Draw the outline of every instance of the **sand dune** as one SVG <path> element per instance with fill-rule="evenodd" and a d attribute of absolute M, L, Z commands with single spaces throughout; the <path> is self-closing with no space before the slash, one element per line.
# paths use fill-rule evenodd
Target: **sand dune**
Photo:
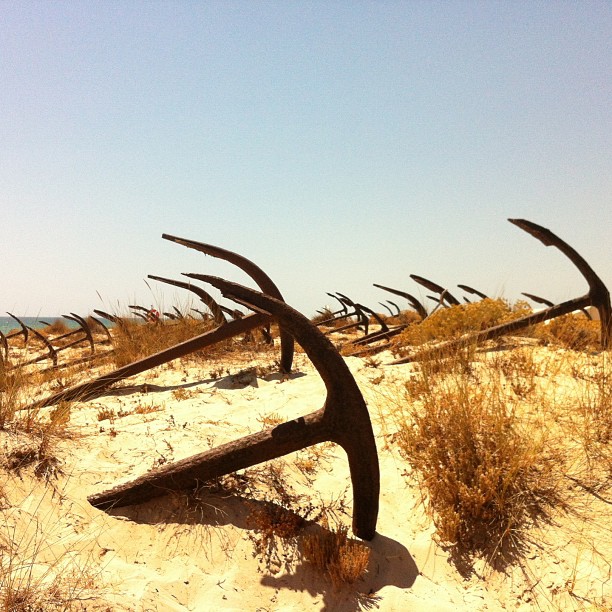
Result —
<path fill-rule="evenodd" d="M 582 515 L 559 512 L 552 524 L 532 528 L 531 545 L 521 561 L 498 572 L 483 560 L 476 560 L 468 571 L 452 560 L 452 549 L 437 542 L 434 525 L 420 499 L 420 492 L 394 442 L 390 398 L 415 369 L 415 365 L 385 366 L 392 356 L 383 353 L 375 361 L 346 358 L 367 402 L 377 441 L 381 470 L 380 514 L 375 538 L 363 544 L 371 550 L 366 574 L 353 584 L 337 586 L 302 557 L 299 537 L 284 542 L 279 538 L 268 549 L 259 541 L 253 518 L 279 500 L 272 483 L 281 478 L 297 508 L 326 508 L 330 528 L 336 522 L 351 525 L 351 481 L 344 451 L 328 443 L 252 469 L 248 485 L 201 490 L 194 497 L 175 492 L 140 505 L 103 512 L 90 506 L 86 497 L 138 476 L 150 469 L 318 409 L 326 397 L 324 384 L 304 354 L 298 352 L 293 375 L 284 382 L 276 374 L 263 374 L 271 362 L 268 355 L 248 361 L 243 356 L 208 365 L 167 365 L 130 379 L 98 398 L 72 404 L 67 429 L 71 436 L 56 443 L 57 473 L 47 482 L 34 476 L 32 467 L 2 472 L 6 497 L 2 514 L 3 532 L 10 534 L 12 551 L 34 574 L 29 580 L 44 592 L 45 608 L 52 609 L 55 593 L 72 587 L 73 609 L 100 610 L 331 610 L 402 610 L 603 609 L 611 602 L 612 584 L 609 561 L 612 557 L 610 489 L 592 495 L 580 490 Z M 4 430 L 0 439 L 5 452 L 29 440 Z M 309 533 L 325 530 L 320 521 L 306 528 Z"/>

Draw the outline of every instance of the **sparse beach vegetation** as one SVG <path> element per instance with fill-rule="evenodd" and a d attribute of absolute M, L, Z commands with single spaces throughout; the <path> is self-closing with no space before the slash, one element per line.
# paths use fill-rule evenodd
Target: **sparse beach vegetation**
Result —
<path fill-rule="evenodd" d="M 532 328 L 519 336 L 461 349 L 401 366 L 386 365 L 395 356 L 523 315 L 528 306 L 497 300 L 442 309 L 423 322 L 413 321 L 381 355 L 349 358 L 368 403 L 381 445 L 381 462 L 394 465 L 407 489 L 396 494 L 407 500 L 404 515 L 391 518 L 396 539 L 410 513 L 424 511 L 414 530 L 431 528 L 432 545 L 446 554 L 460 581 L 477 575 L 512 575 L 515 582 L 524 580 L 524 601 L 542 609 L 605 609 L 610 595 L 609 499 L 612 486 L 612 397 L 608 353 L 597 348 L 599 327 L 580 313 Z M 0 369 L 1 509 L 0 610 L 34 610 L 44 602 L 51 609 L 88 609 L 87 600 L 104 601 L 108 578 L 90 539 L 48 557 L 43 541 L 54 530 L 45 517 L 50 497 L 61 503 L 75 503 L 70 481 L 83 471 L 72 458 L 82 452 L 113 456 L 119 478 L 123 451 L 144 465 L 156 467 L 183 455 L 191 434 L 213 446 L 244 431 L 272 428 L 289 419 L 283 394 L 296 387 L 301 378 L 281 384 L 272 377 L 279 330 L 273 326 L 274 345 L 265 344 L 256 331 L 246 340 L 235 338 L 142 375 L 89 402 L 72 401 L 41 409 L 27 409 L 36 398 L 165 348 L 213 328 L 208 322 L 185 319 L 161 324 L 130 323 L 113 328 L 108 355 L 89 365 L 54 369 L 41 362 L 22 367 L 41 346 L 19 347 Z M 187 533 L 199 534 L 211 560 L 217 559 L 209 547 L 220 546 L 226 563 L 231 563 L 240 538 L 249 544 L 263 576 L 315 575 L 337 593 L 354 593 L 353 604 L 364 606 L 376 579 L 373 563 L 381 563 L 376 537 L 368 546 L 349 537 L 350 489 L 330 491 L 320 485 L 342 468 L 343 461 L 334 444 L 325 444 L 225 477 L 200 488 L 129 512 L 133 531 L 148 525 L 141 513 L 152 512 L 163 523 L 179 522 L 177 548 Z M 568 540 L 571 558 L 558 581 L 542 583 L 542 555 L 559 555 L 558 542 Z M 279 390 L 275 404 L 252 405 L 262 389 Z M 220 402 L 224 417 L 201 419 L 198 411 Z M 301 415 L 315 407 L 308 396 L 295 396 Z M 305 355 L 298 350 L 299 369 L 309 369 Z M 380 521 L 389 528 L 387 509 L 383 501 Z M 15 492 L 32 483 L 29 495 L 21 499 Z M 76 346 L 67 361 L 81 358 L 84 351 Z M 232 420 L 233 413 L 248 415 L 244 425 Z M 89 512 L 79 512 L 77 521 L 87 525 Z M 17 520 L 25 507 L 31 508 L 24 523 Z M 227 522 L 234 525 L 237 535 L 227 532 Z M 110 421 L 111 435 L 101 435 Z"/>

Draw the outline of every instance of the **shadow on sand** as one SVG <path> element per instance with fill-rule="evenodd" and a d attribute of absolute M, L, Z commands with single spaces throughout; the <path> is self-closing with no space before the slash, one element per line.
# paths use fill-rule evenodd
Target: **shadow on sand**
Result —
<path fill-rule="evenodd" d="M 218 378 L 211 378 L 205 379 L 173 385 L 162 385 L 147 383 L 132 385 L 117 386 L 109 389 L 102 390 L 98 393 L 89 394 L 88 399 L 100 397 L 125 396 L 137 393 L 156 393 L 172 391 L 182 389 L 187 389 L 204 385 L 211 385 L 216 388 L 222 390 L 236 390 L 243 389 L 248 386 L 259 387 L 258 381 L 263 380 L 267 382 L 271 382 L 275 381 L 281 383 L 287 380 L 291 380 L 307 376 L 307 373 L 297 372 L 293 372 L 289 375 L 285 375 L 280 373 L 274 373 L 259 377 L 249 371 L 244 371 Z"/>
<path fill-rule="evenodd" d="M 307 592 L 312 596 L 321 598 L 319 610 L 345 612 L 351 612 L 376 608 L 380 599 L 377 594 L 383 587 L 392 586 L 402 589 L 411 588 L 419 573 L 416 563 L 408 550 L 400 543 L 378 532 L 371 541 L 363 543 L 370 551 L 368 570 L 362 579 L 353 584 L 335 587 L 328 576 L 323 575 L 303 559 L 299 536 L 294 541 L 290 562 L 276 571 L 264 571 L 260 583 L 274 589 Z M 209 528 L 232 525 L 250 534 L 254 534 L 251 517 L 259 511 L 279 510 L 279 506 L 272 502 L 255 500 L 235 494 L 205 492 L 199 491 L 196 497 L 176 493 L 138 505 L 108 510 L 111 516 L 120 516 L 138 524 L 157 525 L 163 524 L 200 525 Z M 308 523 L 305 529 L 310 534 L 321 533 L 328 530 L 318 524 Z M 282 547 L 278 537 L 274 546 Z M 274 555 L 276 551 L 268 549 L 268 553 Z M 267 562 L 261 566 L 270 569 Z"/>

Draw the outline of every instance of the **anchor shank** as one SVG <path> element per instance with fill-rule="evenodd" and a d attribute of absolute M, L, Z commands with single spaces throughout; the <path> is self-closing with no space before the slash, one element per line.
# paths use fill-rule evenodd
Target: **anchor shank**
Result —
<path fill-rule="evenodd" d="M 443 354 L 450 349 L 471 344 L 476 344 L 524 329 L 541 322 L 564 315 L 583 308 L 591 304 L 591 297 L 588 295 L 570 300 L 521 318 L 489 328 L 480 332 L 465 335 L 453 341 L 441 343 L 429 349 L 418 351 L 413 355 L 393 361 L 392 364 L 401 364 L 419 360 L 425 357 L 432 357 Z"/>
<path fill-rule="evenodd" d="M 234 321 L 150 356 L 132 363 L 100 377 L 48 397 L 35 403 L 27 408 L 37 408 L 56 404 L 62 401 L 86 400 L 115 383 L 121 380 L 148 370 L 206 347 L 244 332 L 266 324 L 269 320 L 268 316 L 260 314 L 254 314 L 239 320 Z"/>
<path fill-rule="evenodd" d="M 177 490 L 193 488 L 198 484 L 296 451 L 310 445 L 320 443 L 330 438 L 322 409 L 313 413 L 243 438 L 151 471 L 130 482 L 118 485 L 111 489 L 88 497 L 88 501 L 94 506 L 103 509 L 125 506 L 143 502 L 165 494 L 170 490 Z"/>

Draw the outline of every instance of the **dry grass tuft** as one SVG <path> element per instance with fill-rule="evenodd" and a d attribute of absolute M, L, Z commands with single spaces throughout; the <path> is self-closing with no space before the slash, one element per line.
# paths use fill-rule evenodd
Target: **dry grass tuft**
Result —
<path fill-rule="evenodd" d="M 0 458 L 0 462 L 5 468 L 19 473 L 23 469 L 29 466 L 34 466 L 34 472 L 37 477 L 49 479 L 61 473 L 59 460 L 55 456 L 55 446 L 57 441 L 70 435 L 66 427 L 70 420 L 71 408 L 70 403 L 61 403 L 49 411 L 26 408 L 37 385 L 37 377 L 26 374 L 22 368 L 16 367 L 9 370 L 0 366 L 0 432 L 5 432 L 7 436 L 4 451 Z"/>
<path fill-rule="evenodd" d="M 313 315 L 310 320 L 313 325 L 316 325 L 323 322 L 333 318 L 334 314 L 332 310 L 327 306 L 319 310 L 321 311 Z"/>
<path fill-rule="evenodd" d="M 165 323 L 148 324 L 132 319 L 124 319 L 124 323 L 115 327 L 113 331 L 113 337 L 114 357 L 116 366 L 120 367 L 156 353 L 214 328 L 213 324 L 207 321 L 185 318 Z"/>
<path fill-rule="evenodd" d="M 66 334 L 72 331 L 63 319 L 57 319 L 52 323 L 46 326 L 40 330 L 43 335 L 47 336 L 54 337 Z"/>
<path fill-rule="evenodd" d="M 113 330 L 114 361 L 118 368 L 171 347 L 219 327 L 211 320 L 206 320 L 187 318 L 170 321 L 163 321 L 156 324 L 145 323 L 138 319 L 124 319 L 124 324 L 116 326 Z M 258 329 L 254 330 L 241 337 L 232 338 L 218 342 L 210 346 L 195 352 L 183 358 L 193 362 L 204 361 L 227 356 L 229 354 L 246 353 L 250 350 L 258 354 L 264 351 L 273 350 L 273 345 L 266 343 Z M 271 331 L 273 337 L 278 334 L 278 329 L 273 327 Z"/>
<path fill-rule="evenodd" d="M 9 612 L 59 611 L 84 609 L 83 602 L 98 586 L 99 570 L 86 554 L 80 559 L 75 553 L 81 545 L 77 543 L 70 549 L 60 544 L 58 551 L 59 524 L 55 516 L 43 514 L 42 503 L 49 492 L 47 488 L 38 499 L 38 505 L 33 513 L 22 510 L 16 512 L 10 507 L 2 509 L 0 521 L 0 611 Z M 32 493 L 32 501 L 36 500 L 36 494 Z M 55 504 L 60 503 L 56 498 Z M 55 490 L 50 494 L 55 495 Z"/>
<path fill-rule="evenodd" d="M 590 349 L 598 349 L 600 345 L 601 329 L 599 321 L 591 320 L 587 318 L 584 314 L 576 314 L 572 313 L 564 316 L 553 319 L 546 324 L 536 326 L 534 332 L 534 336 L 544 341 L 545 343 L 555 345 L 577 351 L 582 351 Z"/>
<path fill-rule="evenodd" d="M 428 364 L 406 388 L 396 412 L 398 431 L 395 437 L 402 453 L 413 469 L 441 541 L 457 545 L 460 551 L 483 552 L 491 559 L 502 557 L 510 559 L 520 552 L 522 530 L 545 516 L 553 504 L 560 502 L 559 454 L 548 448 L 545 430 L 536 430 L 534 424 L 527 430 L 518 415 L 517 399 L 508 394 L 495 370 L 483 374 L 458 368 L 444 376 L 433 374 L 439 369 Z"/>
<path fill-rule="evenodd" d="M 322 529 L 316 533 L 304 535 L 302 543 L 304 559 L 311 564 L 320 572 L 329 577 L 335 587 L 354 583 L 363 577 L 367 571 L 370 555 L 370 549 L 362 543 L 347 536 L 348 530 L 346 526 L 341 526 L 336 530 Z"/>
<path fill-rule="evenodd" d="M 0 430 L 6 429 L 13 421 L 18 411 L 24 403 L 24 399 L 26 383 L 25 376 L 21 369 L 9 369 L 4 366 L 2 361 L 0 361 Z"/>

